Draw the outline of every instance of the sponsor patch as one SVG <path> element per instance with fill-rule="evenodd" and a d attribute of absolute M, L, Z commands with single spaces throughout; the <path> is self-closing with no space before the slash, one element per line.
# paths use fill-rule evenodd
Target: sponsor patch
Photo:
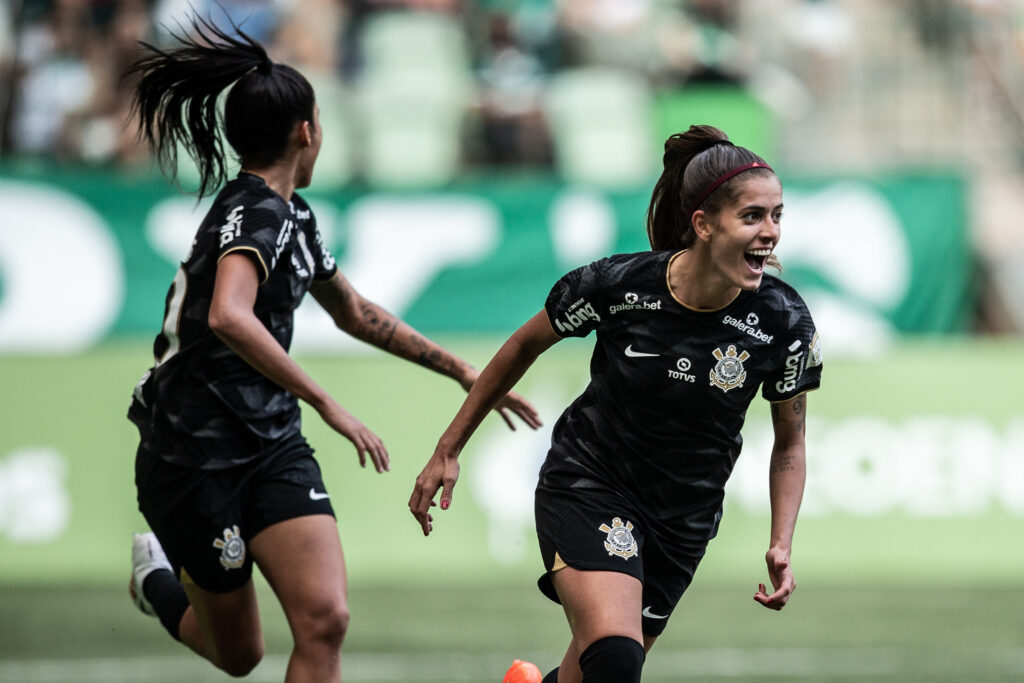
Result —
<path fill-rule="evenodd" d="M 816 330 L 810 343 L 810 349 L 806 367 L 816 367 L 822 365 L 822 354 L 819 336 Z"/>
<path fill-rule="evenodd" d="M 633 527 L 630 521 L 623 522 L 621 518 L 615 517 L 611 526 L 602 523 L 598 529 L 606 534 L 604 545 L 609 555 L 613 555 L 628 559 L 638 554 L 638 545 L 631 532 Z"/>
<path fill-rule="evenodd" d="M 747 315 L 745 322 L 726 314 L 721 323 L 734 327 L 755 338 L 766 343 L 771 343 L 774 337 L 766 333 L 758 327 L 759 321 L 759 317 L 752 312 Z"/>
<path fill-rule="evenodd" d="M 240 228 L 242 221 L 242 215 L 243 205 L 238 205 L 231 210 L 227 217 L 225 225 L 219 228 L 219 246 L 222 249 L 240 235 Z"/>
<path fill-rule="evenodd" d="M 589 320 L 600 322 L 601 318 L 590 302 L 580 299 L 572 305 L 566 313 L 554 318 L 556 328 L 562 333 L 569 334 L 581 326 Z"/>
<path fill-rule="evenodd" d="M 655 299 L 647 301 L 640 301 L 640 296 L 633 292 L 627 292 L 624 296 L 624 303 L 609 305 L 609 314 L 614 315 L 622 311 L 639 310 L 661 310 L 662 303 L 660 299 Z"/>

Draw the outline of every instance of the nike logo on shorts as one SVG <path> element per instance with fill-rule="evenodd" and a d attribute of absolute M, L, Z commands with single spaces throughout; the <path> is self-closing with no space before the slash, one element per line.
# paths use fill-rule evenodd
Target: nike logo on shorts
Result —
<path fill-rule="evenodd" d="M 626 347 L 625 352 L 626 357 L 656 357 L 660 355 L 656 353 L 649 353 L 637 351 L 634 351 L 631 344 Z"/>
<path fill-rule="evenodd" d="M 669 615 L 658 615 L 651 612 L 651 608 L 648 606 L 643 609 L 642 614 L 643 617 L 655 619 L 667 619 Z"/>
<path fill-rule="evenodd" d="M 330 494 L 325 492 L 317 492 L 313 487 L 309 491 L 309 499 L 316 501 L 327 499 L 330 497 Z"/>

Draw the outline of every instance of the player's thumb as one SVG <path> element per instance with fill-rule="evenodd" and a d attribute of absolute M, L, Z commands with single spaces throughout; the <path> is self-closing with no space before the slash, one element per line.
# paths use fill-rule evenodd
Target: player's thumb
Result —
<path fill-rule="evenodd" d="M 450 506 L 452 501 L 454 484 L 452 483 L 444 483 L 440 504 L 441 510 L 447 510 Z"/>

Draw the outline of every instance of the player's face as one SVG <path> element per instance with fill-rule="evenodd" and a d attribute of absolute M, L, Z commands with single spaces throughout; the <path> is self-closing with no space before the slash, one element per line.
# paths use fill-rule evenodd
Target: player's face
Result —
<path fill-rule="evenodd" d="M 709 241 L 712 264 L 730 285 L 743 289 L 756 289 L 760 284 L 767 259 L 780 239 L 780 224 L 782 212 L 782 187 L 777 177 L 773 175 L 767 177 L 755 176 L 746 179 L 735 202 L 724 207 L 713 225 Z"/>
<path fill-rule="evenodd" d="M 308 187 L 312 178 L 313 169 L 321 147 L 323 134 L 319 119 L 319 109 L 318 105 L 314 105 L 314 118 L 311 127 L 311 143 L 309 147 L 305 147 L 301 152 L 297 171 L 296 186 L 298 188 Z"/>

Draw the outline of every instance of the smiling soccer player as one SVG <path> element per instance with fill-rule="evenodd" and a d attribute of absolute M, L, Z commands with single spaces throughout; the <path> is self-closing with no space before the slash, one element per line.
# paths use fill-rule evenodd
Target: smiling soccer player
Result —
<path fill-rule="evenodd" d="M 490 407 L 519 380 L 539 354 L 564 337 L 596 334 L 589 386 L 564 412 L 554 428 L 551 448 L 540 473 L 535 499 L 536 525 L 545 572 L 538 582 L 544 594 L 563 605 L 573 636 L 561 665 L 542 679 L 546 683 L 633 683 L 639 681 L 646 656 L 690 582 L 721 519 L 724 488 L 742 448 L 741 430 L 747 409 L 759 390 L 770 403 L 775 435 L 769 475 L 772 521 L 766 561 L 772 592 L 759 583 L 753 599 L 772 610 L 784 607 L 796 587 L 790 562 L 793 532 L 804 487 L 806 392 L 820 385 L 821 361 L 817 332 L 804 302 L 790 286 L 766 272 L 781 235 L 782 185 L 773 170 L 755 153 L 732 144 L 720 129 L 695 126 L 666 140 L 663 173 L 653 192 L 647 224 L 652 251 L 608 257 L 568 273 L 553 286 L 544 308 L 517 331 L 488 364 L 418 478 L 408 506 L 427 535 L 432 529 L 431 501 L 443 485 L 440 508 L 448 509 L 459 472 L 458 456 Z"/>

